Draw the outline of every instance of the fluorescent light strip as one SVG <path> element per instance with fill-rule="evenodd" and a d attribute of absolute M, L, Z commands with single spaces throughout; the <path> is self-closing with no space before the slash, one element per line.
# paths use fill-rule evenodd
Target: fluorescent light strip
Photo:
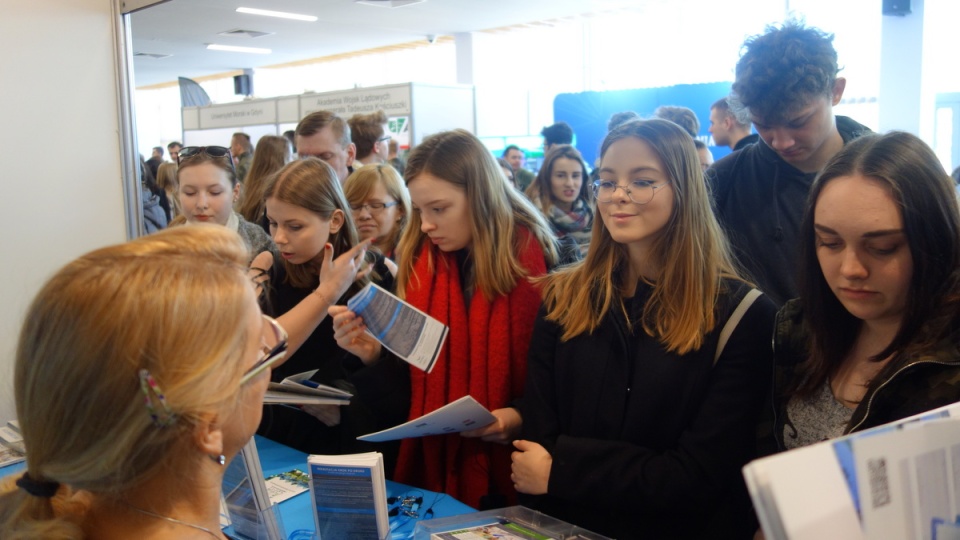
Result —
<path fill-rule="evenodd" d="M 273 17 L 297 20 L 312 22 L 318 21 L 318 17 L 309 15 L 304 15 L 292 13 L 274 11 L 242 7 L 238 7 L 235 12 L 241 13 Z"/>
<path fill-rule="evenodd" d="M 273 51 L 271 49 L 248 47 L 226 45 L 214 44 L 208 44 L 206 49 L 213 50 L 259 54 L 269 54 Z"/>

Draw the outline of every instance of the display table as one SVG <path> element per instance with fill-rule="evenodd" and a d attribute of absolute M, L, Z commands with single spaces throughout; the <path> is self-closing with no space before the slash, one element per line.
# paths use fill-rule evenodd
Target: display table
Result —
<path fill-rule="evenodd" d="M 445 494 L 424 490 L 387 480 L 386 489 L 388 497 L 401 497 L 406 495 L 423 496 L 423 502 L 419 512 L 420 518 L 416 519 L 403 515 L 391 518 L 391 540 L 401 540 L 411 538 L 417 522 L 425 518 L 427 510 L 432 509 L 432 518 L 450 517 L 475 512 L 472 508 Z M 279 508 L 284 530 L 289 540 L 306 540 L 314 538 L 315 525 L 309 490 L 280 503 Z M 266 477 L 296 469 L 307 472 L 307 455 L 303 453 L 260 436 L 255 438 L 263 472 Z M 22 463 L 0 468 L 0 477 L 20 472 L 25 469 L 26 464 Z"/>
<path fill-rule="evenodd" d="M 398 540 L 411 538 L 417 521 L 423 519 L 427 510 L 431 508 L 434 518 L 455 516 L 475 512 L 474 509 L 445 494 L 425 490 L 387 480 L 386 489 L 388 497 L 401 497 L 408 494 L 424 497 L 419 513 L 421 517 L 417 519 L 402 515 L 390 519 L 391 539 Z M 296 469 L 307 472 L 307 455 L 298 451 L 257 435 L 255 438 L 263 472 L 266 477 Z M 315 528 L 309 490 L 279 504 L 283 526 L 289 540 L 310 539 Z"/>

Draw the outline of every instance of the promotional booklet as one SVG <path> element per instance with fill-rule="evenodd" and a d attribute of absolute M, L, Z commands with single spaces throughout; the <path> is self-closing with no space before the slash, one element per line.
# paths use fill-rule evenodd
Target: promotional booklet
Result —
<path fill-rule="evenodd" d="M 753 461 L 744 467 L 743 473 L 766 540 L 820 540 L 824 538 L 863 539 L 893 539 L 912 538 L 926 540 L 960 539 L 960 403 L 948 406 L 885 425 Z"/>
<path fill-rule="evenodd" d="M 368 333 L 389 350 L 410 364 L 429 373 L 435 364 L 449 329 L 445 325 L 373 283 L 370 283 L 348 300 L 348 307 L 362 317 Z"/>
<path fill-rule="evenodd" d="M 277 508 L 271 503 L 270 495 L 265 482 L 255 441 L 252 437 L 241 451 L 230 463 L 225 471 L 222 487 L 222 493 L 232 530 L 232 536 L 257 540 L 282 540 L 286 538 Z"/>
<path fill-rule="evenodd" d="M 20 433 L 19 423 L 15 420 L 9 420 L 6 426 L 0 428 L 0 467 L 10 465 L 21 462 L 25 460 L 25 450 L 22 437 Z"/>
<path fill-rule="evenodd" d="M 298 405 L 313 404 L 348 405 L 352 396 L 349 392 L 333 387 L 317 383 L 309 380 L 318 370 L 313 370 L 287 377 L 279 383 L 270 382 L 264 398 L 264 404 L 294 404 Z"/>
<path fill-rule="evenodd" d="M 468 395 L 418 418 L 385 430 L 357 437 L 358 440 L 373 442 L 378 442 L 460 432 L 486 426 L 497 420 L 492 413 Z"/>
<path fill-rule="evenodd" d="M 364 540 L 386 538 L 389 534 L 389 524 L 383 458 L 379 452 L 338 455 L 312 455 L 308 457 L 311 501 L 313 506 L 317 534 L 321 539 Z"/>

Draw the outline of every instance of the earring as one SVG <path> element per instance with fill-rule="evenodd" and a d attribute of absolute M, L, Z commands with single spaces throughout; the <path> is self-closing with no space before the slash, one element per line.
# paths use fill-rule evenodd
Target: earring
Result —
<path fill-rule="evenodd" d="M 220 466 L 224 466 L 225 462 L 225 455 L 221 454 L 217 456 L 209 456 L 211 460 L 220 465 Z"/>

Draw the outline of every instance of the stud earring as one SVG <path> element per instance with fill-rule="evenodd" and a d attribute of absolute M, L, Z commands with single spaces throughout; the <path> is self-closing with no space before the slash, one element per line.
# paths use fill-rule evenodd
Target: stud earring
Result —
<path fill-rule="evenodd" d="M 209 456 L 211 460 L 220 465 L 220 466 L 224 466 L 225 464 L 225 455 L 221 454 L 217 456 Z"/>

